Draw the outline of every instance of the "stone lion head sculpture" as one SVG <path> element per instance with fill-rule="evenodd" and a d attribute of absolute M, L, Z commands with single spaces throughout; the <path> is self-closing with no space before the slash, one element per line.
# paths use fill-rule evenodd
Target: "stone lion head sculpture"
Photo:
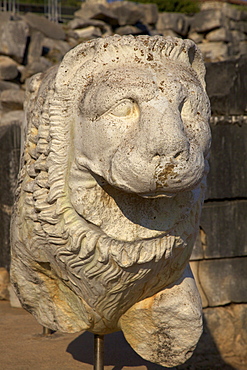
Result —
<path fill-rule="evenodd" d="M 41 324 L 54 330 L 73 332 L 86 330 L 100 334 L 121 330 L 133 348 L 145 359 L 168 366 L 172 366 L 185 361 L 191 354 L 201 333 L 201 311 L 200 302 L 193 278 L 187 266 L 197 232 L 205 188 L 205 178 L 208 171 L 208 157 L 210 142 L 210 133 L 208 123 L 210 110 L 204 80 L 205 71 L 200 52 L 192 41 L 158 36 L 114 36 L 86 42 L 69 51 L 59 66 L 33 77 L 29 83 L 25 108 L 26 116 L 24 127 L 25 141 L 15 207 L 12 220 L 12 282 L 24 308 L 31 312 Z"/>

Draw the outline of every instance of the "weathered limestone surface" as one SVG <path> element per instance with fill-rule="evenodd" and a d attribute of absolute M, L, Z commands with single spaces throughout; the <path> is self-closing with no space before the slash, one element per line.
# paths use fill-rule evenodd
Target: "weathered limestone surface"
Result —
<path fill-rule="evenodd" d="M 143 357 L 155 363 L 162 363 L 170 367 L 177 363 L 185 362 L 190 356 L 189 352 L 195 349 L 197 342 L 195 332 L 199 337 L 201 334 L 201 323 L 200 296 L 194 294 L 195 286 L 195 281 L 189 269 L 187 269 L 179 283 L 168 287 L 164 290 L 153 297 L 147 298 L 128 310 L 120 319 L 120 324 L 123 325 L 123 331 L 126 338 L 133 348 Z M 188 335 L 188 332 L 193 332 L 194 343 Z M 138 324 L 139 330 L 135 330 Z"/>
<path fill-rule="evenodd" d="M 204 80 L 205 71 L 200 52 L 192 41 L 171 38 L 140 36 L 115 36 L 83 43 L 68 53 L 59 67 L 54 68 L 44 75 L 38 74 L 30 81 L 26 105 L 26 137 L 14 215 L 12 222 L 12 281 L 23 306 L 32 312 L 43 326 L 68 332 L 86 330 L 103 334 L 122 329 L 128 341 L 139 354 L 147 359 L 166 366 L 182 363 L 190 356 L 201 334 L 201 305 L 193 278 L 187 266 L 198 228 L 200 212 L 205 190 L 205 178 L 208 171 L 208 155 L 211 137 L 208 123 L 210 111 Z M 146 331 L 152 333 L 148 339 L 143 335 L 142 316 L 148 317 Z M 146 340 L 154 344 L 151 352 L 144 349 Z"/>

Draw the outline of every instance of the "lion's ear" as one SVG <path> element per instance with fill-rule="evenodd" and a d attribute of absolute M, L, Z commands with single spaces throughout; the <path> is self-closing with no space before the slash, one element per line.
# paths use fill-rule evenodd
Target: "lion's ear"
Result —
<path fill-rule="evenodd" d="M 205 81 L 205 75 L 206 71 L 203 59 L 202 53 L 195 43 L 191 40 L 185 40 L 183 41 L 187 42 L 188 48 L 188 56 L 189 62 L 192 67 L 196 73 L 198 78 L 202 85 L 205 91 L 206 86 Z"/>

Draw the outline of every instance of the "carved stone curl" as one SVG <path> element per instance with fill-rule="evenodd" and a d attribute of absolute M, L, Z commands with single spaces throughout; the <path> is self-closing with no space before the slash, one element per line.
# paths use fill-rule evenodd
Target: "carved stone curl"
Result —
<path fill-rule="evenodd" d="M 26 104 L 25 140 L 15 208 L 12 220 L 12 281 L 24 308 L 31 312 L 41 324 L 52 329 L 66 332 L 89 331 L 100 334 L 122 330 L 128 342 L 145 359 L 167 366 L 173 366 L 184 362 L 192 353 L 201 334 L 201 308 L 200 299 L 188 263 L 197 232 L 205 188 L 205 178 L 208 171 L 208 155 L 210 143 L 210 132 L 208 124 L 210 108 L 205 89 L 204 77 L 205 71 L 200 52 L 192 41 L 158 36 L 114 36 L 86 42 L 69 51 L 59 66 L 33 77 L 29 83 Z"/>

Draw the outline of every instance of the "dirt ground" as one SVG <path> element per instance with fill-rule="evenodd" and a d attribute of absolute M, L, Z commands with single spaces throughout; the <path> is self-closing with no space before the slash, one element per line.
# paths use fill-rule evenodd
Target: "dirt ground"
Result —
<path fill-rule="evenodd" d="M 87 332 L 82 334 L 63 334 L 58 332 L 48 336 L 42 336 L 42 328 L 32 316 L 32 315 L 20 308 L 14 308 L 6 301 L 0 301 L 0 370 L 55 370 L 93 370 L 93 335 Z M 105 357 L 104 355 L 105 370 L 154 370 L 165 369 L 163 366 L 156 365 L 144 360 L 134 352 L 125 340 L 121 332 L 110 334 L 105 336 Z M 185 364 L 172 369 L 183 370 L 212 370 L 216 369 L 221 370 L 247 370 L 246 365 L 237 363 L 237 359 L 232 359 L 230 364 L 224 362 L 217 350 L 210 335 L 205 328 L 205 331 L 192 358 Z"/>

